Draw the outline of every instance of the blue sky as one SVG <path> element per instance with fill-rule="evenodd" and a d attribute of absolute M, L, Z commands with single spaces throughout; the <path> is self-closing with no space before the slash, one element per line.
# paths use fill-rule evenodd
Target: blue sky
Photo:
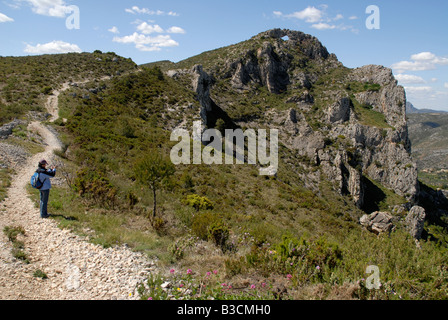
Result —
<path fill-rule="evenodd" d="M 370 64 L 377 64 L 391 67 L 400 84 L 406 88 L 408 99 L 418 108 L 430 108 L 448 111 L 448 2 L 439 0 L 414 1 L 394 0 L 332 0 L 312 1 L 290 0 L 228 0 L 224 1 L 202 0 L 172 0 L 158 1 L 136 0 L 126 1 L 108 0 L 0 0 L 0 56 L 12 56 L 101 50 L 106 52 L 113 51 L 122 56 L 131 58 L 139 64 L 161 60 L 179 61 L 205 51 L 240 42 L 268 29 L 285 28 L 302 31 L 315 36 L 348 67 L 352 68 Z M 379 29 L 367 29 L 366 22 L 373 12 L 365 13 L 368 5 L 376 5 L 379 10 Z"/>

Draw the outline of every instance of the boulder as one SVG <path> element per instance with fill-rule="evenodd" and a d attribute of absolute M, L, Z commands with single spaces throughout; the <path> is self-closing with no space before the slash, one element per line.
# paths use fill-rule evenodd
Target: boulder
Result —
<path fill-rule="evenodd" d="M 390 233 L 394 228 L 393 222 L 392 221 L 393 217 L 389 213 L 383 212 L 374 212 L 373 214 L 367 215 L 362 216 L 359 223 L 370 231 L 376 234 L 386 233 Z"/>
<path fill-rule="evenodd" d="M 413 237 L 417 240 L 420 240 L 424 228 L 424 224 L 426 216 L 426 214 L 425 209 L 419 206 L 415 206 L 411 208 L 411 209 L 405 220 L 405 224 L 406 228 L 411 235 Z"/>

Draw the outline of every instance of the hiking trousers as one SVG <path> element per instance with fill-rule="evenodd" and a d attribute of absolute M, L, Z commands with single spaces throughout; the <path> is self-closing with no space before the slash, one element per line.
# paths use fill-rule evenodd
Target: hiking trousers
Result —
<path fill-rule="evenodd" d="M 40 190 L 40 214 L 41 218 L 46 218 L 48 217 L 48 213 L 47 209 L 49 198 L 50 190 Z"/>

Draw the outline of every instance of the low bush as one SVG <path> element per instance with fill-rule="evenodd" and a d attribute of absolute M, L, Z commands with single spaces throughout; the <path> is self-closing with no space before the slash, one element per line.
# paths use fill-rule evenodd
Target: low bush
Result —
<path fill-rule="evenodd" d="M 196 211 L 203 210 L 211 210 L 214 208 L 213 204 L 208 198 L 199 196 L 199 195 L 194 194 L 192 195 L 188 195 L 185 200 L 184 203 L 189 206 L 193 207 Z"/>

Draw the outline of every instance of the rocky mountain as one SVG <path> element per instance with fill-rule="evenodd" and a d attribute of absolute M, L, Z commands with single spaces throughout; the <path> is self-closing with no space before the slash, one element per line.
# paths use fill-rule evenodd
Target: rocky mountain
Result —
<path fill-rule="evenodd" d="M 435 169 L 448 169 L 448 115 L 443 113 L 425 113 L 421 114 L 412 114 L 408 115 L 408 121 L 410 136 L 412 143 L 412 149 L 414 158 L 417 160 L 418 165 L 421 170 L 434 168 Z"/>
<path fill-rule="evenodd" d="M 417 168 L 411 157 L 411 150 L 406 119 L 406 98 L 404 88 L 397 85 L 391 70 L 384 67 L 371 65 L 355 69 L 346 69 L 316 38 L 297 31 L 275 29 L 262 33 L 243 43 L 209 52 L 168 67 L 166 73 L 179 80 L 189 77 L 201 105 L 201 116 L 205 127 L 215 127 L 217 120 L 221 117 L 227 125 L 231 125 L 229 119 L 238 126 L 248 128 L 267 127 L 280 130 L 282 145 L 295 155 L 293 160 L 306 159 L 307 166 L 317 166 L 320 170 L 312 174 L 307 173 L 299 176 L 309 188 L 317 190 L 323 174 L 327 180 L 333 182 L 338 193 L 351 195 L 361 209 L 368 200 L 367 180 L 374 180 L 411 202 L 416 201 L 418 194 Z"/>
<path fill-rule="evenodd" d="M 70 64 L 73 75 L 56 73 L 67 89 L 58 96 L 59 118 L 53 125 L 64 147 L 56 152 L 66 184 L 52 191 L 52 209 L 56 216 L 70 217 L 69 222 L 61 218 L 61 224 L 81 233 L 87 233 L 93 241 L 106 247 L 124 243 L 158 261 L 158 270 L 170 270 L 153 277 L 137 289 L 144 298 L 225 298 L 304 299 L 347 298 L 352 299 L 445 298 L 448 286 L 447 266 L 448 262 L 447 201 L 443 193 L 420 182 L 416 164 L 411 153 L 419 140 L 412 142 L 406 114 L 406 94 L 387 67 L 372 65 L 351 69 L 346 67 L 316 38 L 298 31 L 274 29 L 259 34 L 243 42 L 209 51 L 177 63 L 162 61 L 136 67 L 131 61 L 99 52 L 88 56 L 91 61 L 86 69 L 78 56 L 56 56 L 55 60 Z M 184 164 L 170 167 L 169 157 L 175 142 L 170 139 L 174 129 L 185 129 L 193 140 L 212 127 L 222 132 L 226 129 L 277 129 L 279 133 L 279 164 L 274 176 L 259 175 L 262 163 L 239 165 Z M 25 123 L 12 119 L 36 108 L 27 107 L 17 112 L 8 111 L 0 128 L 2 152 L 10 150 L 2 146 L 20 141 L 26 149 L 39 143 L 38 137 L 27 131 Z M 381 282 L 385 290 L 366 290 L 366 266 L 377 265 L 381 270 Z M 15 79 L 4 93 L 1 103 L 10 107 L 20 79 Z M 33 89 L 36 103 L 50 94 L 41 80 Z M 143 172 L 166 175 L 164 180 L 149 184 Z M 193 123 L 202 123 L 202 132 L 194 131 Z M 14 80 L 10 69 L 3 72 Z M 152 212 L 157 195 L 157 212 Z M 28 79 L 27 70 L 21 78 Z M 207 140 L 201 147 L 206 151 Z"/>
<path fill-rule="evenodd" d="M 406 110 L 407 114 L 411 114 L 430 113 L 446 113 L 443 111 L 441 111 L 429 109 L 418 109 L 413 106 L 413 104 L 408 101 L 406 104 Z"/>

